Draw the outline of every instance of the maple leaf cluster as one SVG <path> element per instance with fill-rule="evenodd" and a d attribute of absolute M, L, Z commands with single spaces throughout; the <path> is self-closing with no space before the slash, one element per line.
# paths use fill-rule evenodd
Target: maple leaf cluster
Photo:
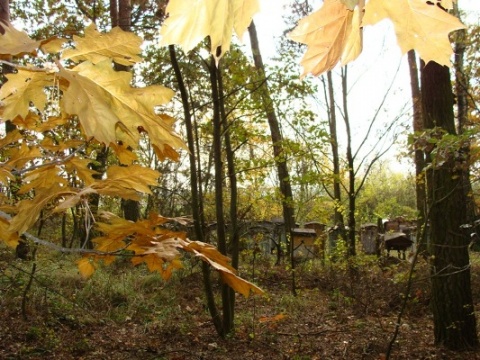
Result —
<path fill-rule="evenodd" d="M 365 1 L 361 0 L 325 0 L 323 6 L 318 10 L 300 21 L 298 25 L 289 35 L 292 40 L 306 44 L 308 48 L 301 62 L 303 69 L 303 75 L 310 73 L 314 75 L 319 75 L 326 71 L 333 69 L 339 62 L 343 65 L 356 59 L 362 51 L 363 45 L 363 27 L 376 24 L 381 21 L 387 19 L 393 23 L 398 43 L 403 54 L 414 48 L 425 62 L 433 61 L 446 66 L 451 66 L 452 48 L 448 36 L 450 32 L 466 27 L 457 18 L 443 10 L 452 7 L 452 0 L 433 1 L 419 0 L 398 0 L 394 1 L 374 0 Z"/>
<path fill-rule="evenodd" d="M 132 66 L 142 61 L 140 56 L 142 40 L 138 35 L 115 28 L 107 33 L 100 33 L 93 24 L 87 27 L 83 37 L 74 36 L 71 45 L 62 39 L 32 40 L 23 32 L 16 30 L 8 23 L 1 22 L 0 55 L 21 56 L 28 54 L 35 57 L 38 52 L 57 58 L 41 67 L 12 65 L 17 71 L 6 75 L 7 80 L 0 89 L 0 118 L 15 125 L 0 141 L 0 152 L 4 162 L 0 163 L 0 185 L 13 190 L 13 196 L 0 195 L 0 238 L 13 248 L 19 243 L 19 236 L 27 232 L 39 219 L 80 205 L 88 213 L 90 195 L 117 197 L 139 201 L 142 194 L 151 194 L 150 187 L 157 185 L 160 173 L 147 167 L 140 166 L 135 152 L 141 140 L 147 136 L 158 158 L 177 160 L 179 156 L 177 150 L 186 146 L 174 130 L 174 118 L 158 112 L 158 107 L 168 103 L 175 94 L 172 90 L 159 85 L 140 88 L 132 87 L 132 74 L 128 71 L 116 71 L 114 64 Z M 85 254 L 78 262 L 79 271 L 83 277 L 90 277 L 101 262 L 107 265 L 120 256 L 130 256 L 134 265 L 145 264 L 150 271 L 158 271 L 168 280 L 174 270 L 182 267 L 181 259 L 182 253 L 190 253 L 218 270 L 225 283 L 244 295 L 262 292 L 259 288 L 237 276 L 228 259 L 213 246 L 188 240 L 184 233 L 175 233 L 164 226 L 170 220 L 152 213 L 148 219 L 133 222 L 105 213 L 106 222 L 96 222 L 95 229 L 103 235 L 93 238 L 94 250 L 81 252 Z M 116 155 L 117 164 L 109 165 L 104 174 L 97 172 L 92 165 L 95 155 L 107 147 Z M 53 242 L 51 248 L 59 248 Z"/>
<path fill-rule="evenodd" d="M 117 196 L 138 201 L 140 193 L 150 193 L 149 186 L 155 185 L 160 174 L 156 171 L 133 164 L 136 159 L 134 151 L 138 146 L 142 136 L 148 135 L 158 157 L 177 159 L 178 155 L 175 149 L 184 148 L 184 143 L 174 131 L 172 117 L 156 113 L 156 107 L 168 103 L 173 96 L 173 91 L 162 86 L 152 86 L 145 88 L 135 88 L 130 85 L 132 76 L 129 71 L 115 71 L 112 64 L 133 65 L 142 60 L 139 56 L 142 38 L 115 27 L 110 33 L 101 33 L 92 25 L 86 28 L 84 37 L 73 36 L 73 48 L 66 48 L 64 39 L 51 39 L 33 42 L 24 32 L 17 31 L 9 23 L 2 23 L 3 34 L 0 38 L 0 53 L 10 55 L 35 54 L 39 51 L 56 56 L 58 60 L 42 68 L 30 66 L 18 66 L 15 73 L 6 74 L 7 82 L 0 88 L 1 118 L 10 120 L 16 127 L 0 140 L 0 148 L 6 161 L 1 164 L 0 182 L 6 185 L 10 182 L 18 182 L 15 194 L 20 200 L 13 206 L 2 205 L 3 210 L 15 214 L 9 225 L 8 232 L 22 234 L 33 225 L 47 204 L 54 204 L 53 211 L 61 211 L 73 206 L 91 194 Z M 91 159 L 79 153 L 91 153 L 103 143 L 111 148 L 118 156 L 120 164 L 109 167 L 105 179 L 95 178 L 96 172 L 90 167 Z M 73 173 L 76 179 L 69 181 L 66 175 Z M 67 131 L 74 132 L 66 136 Z"/>
<path fill-rule="evenodd" d="M 324 0 L 322 7 L 318 10 L 302 19 L 289 35 L 292 40 L 308 45 L 308 49 L 302 59 L 303 75 L 310 73 L 316 76 L 334 68 L 339 62 L 344 65 L 356 59 L 363 50 L 363 27 L 375 24 L 385 19 L 392 21 L 402 54 L 414 48 L 425 62 L 433 61 L 449 67 L 452 50 L 448 36 L 450 32 L 465 27 L 458 19 L 443 10 L 452 8 L 452 0 L 397 0 L 393 1 L 371 0 Z M 171 0 L 165 10 L 169 15 L 161 29 L 161 45 L 178 44 L 186 51 L 190 50 L 206 37 L 210 37 L 212 55 L 219 60 L 229 48 L 233 30 L 241 39 L 252 18 L 260 9 L 258 0 L 206 0 L 193 2 L 178 0 Z"/>

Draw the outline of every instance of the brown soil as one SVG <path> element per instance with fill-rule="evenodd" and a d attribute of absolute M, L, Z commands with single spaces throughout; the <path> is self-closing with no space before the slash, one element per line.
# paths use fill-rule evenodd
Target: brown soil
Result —
<path fill-rule="evenodd" d="M 299 268 L 297 297 L 291 294 L 289 273 L 282 267 L 267 266 L 257 273 L 256 282 L 269 294 L 264 297 L 236 298 L 236 333 L 226 340 L 218 337 L 203 303 L 202 275 L 198 272 L 176 277 L 172 283 L 159 291 L 176 291 L 177 300 L 170 313 L 168 317 L 156 317 L 153 310 L 150 316 L 127 315 L 122 319 L 112 320 L 103 308 L 93 311 L 93 304 L 86 310 L 80 307 L 63 311 L 53 310 L 52 301 L 60 302 L 59 295 L 52 295 L 45 291 L 45 299 L 28 300 L 24 315 L 21 310 L 22 296 L 10 302 L 2 295 L 0 306 L 0 359 L 233 359 L 290 359 L 294 360 L 321 359 L 385 359 L 385 353 L 393 335 L 402 300 L 405 281 L 391 281 L 408 266 L 400 264 L 381 270 L 364 269 L 350 274 L 337 269 L 320 268 L 313 270 L 304 265 Z M 419 280 L 414 287 L 405 316 L 401 322 L 399 334 L 392 348 L 391 359 L 480 359 L 480 353 L 473 351 L 455 353 L 434 345 L 432 318 L 428 308 L 428 283 Z M 474 290 L 478 295 L 480 288 L 478 275 L 473 273 Z M 10 284 L 4 279 L 1 290 L 10 295 Z M 111 298 L 110 302 L 129 300 Z"/>

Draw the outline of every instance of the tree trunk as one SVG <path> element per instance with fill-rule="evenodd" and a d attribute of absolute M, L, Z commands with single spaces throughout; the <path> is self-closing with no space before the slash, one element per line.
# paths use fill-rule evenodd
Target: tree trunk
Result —
<path fill-rule="evenodd" d="M 131 25 L 132 9 L 131 0 L 110 0 L 110 14 L 112 27 L 119 26 L 124 31 L 130 31 Z M 141 216 L 140 205 L 139 201 L 128 199 L 122 199 L 121 206 L 125 219 L 135 222 L 139 220 Z M 115 64 L 115 71 L 131 71 L 130 67 L 123 65 Z"/>
<path fill-rule="evenodd" d="M 430 212 L 430 238 L 432 298 L 431 302 L 434 319 L 434 329 L 435 343 L 454 350 L 467 349 L 478 345 L 470 279 L 470 267 L 468 250 L 469 238 L 462 229 L 466 219 L 466 202 L 460 165 L 465 160 L 458 156 L 458 149 L 441 149 L 447 151 L 441 162 L 436 163 L 431 153 L 427 153 L 427 161 L 432 162 L 427 172 L 427 195 Z M 429 62 L 421 71 L 422 102 L 426 128 L 443 130 L 448 134 L 455 135 L 452 88 L 449 69 L 434 62 Z"/>
<path fill-rule="evenodd" d="M 419 229 L 425 224 L 426 208 L 425 171 L 424 173 L 425 162 L 423 150 L 416 143 L 414 146 L 414 157 L 416 180 L 416 205 L 418 213 L 417 225 Z M 415 52 L 414 50 L 409 50 L 408 55 L 409 68 L 410 74 L 413 109 L 413 129 L 414 133 L 420 133 L 424 128 L 424 123 L 422 111 L 421 93 L 419 81 L 419 72 L 417 64 Z"/>
<path fill-rule="evenodd" d="M 289 243 L 289 251 L 292 270 L 292 291 L 295 295 L 296 291 L 294 272 L 295 265 L 294 261 L 293 242 L 293 228 L 295 228 L 293 195 L 285 152 L 282 144 L 283 140 L 273 102 L 268 86 L 266 78 L 265 69 L 260 51 L 256 28 L 253 20 L 248 29 L 250 38 L 251 46 L 254 62 L 260 77 L 260 79 L 263 83 L 259 90 L 261 94 L 268 122 L 270 129 L 273 147 L 273 153 L 278 173 L 280 191 L 283 198 L 282 201 L 285 230 Z"/>
<path fill-rule="evenodd" d="M 238 197 L 237 180 L 235 167 L 234 150 L 233 152 L 230 136 L 230 128 L 229 128 L 226 114 L 224 101 L 223 80 L 221 70 L 217 69 L 218 90 L 220 97 L 220 110 L 223 135 L 225 146 L 225 153 L 227 161 L 227 176 L 229 180 L 230 190 L 230 223 L 229 244 L 230 254 L 232 261 L 232 267 L 238 270 L 239 260 L 239 243 L 238 214 Z M 228 292 L 227 297 L 228 304 L 230 308 L 228 314 L 230 317 L 229 321 L 233 331 L 234 322 L 235 298 L 235 293 L 231 287 L 227 286 L 226 291 Z"/>
<path fill-rule="evenodd" d="M 341 205 L 341 194 L 340 171 L 340 165 L 337 134 L 337 125 L 335 105 L 333 82 L 331 70 L 327 72 L 328 90 L 328 109 L 330 140 L 332 152 L 333 170 L 333 180 L 334 210 L 334 225 L 340 225 L 343 229 L 344 223 L 343 213 L 340 211 Z"/>
<path fill-rule="evenodd" d="M 215 209 L 217 225 L 217 235 L 218 249 L 223 255 L 227 255 L 227 237 L 226 230 L 225 215 L 223 203 L 224 175 L 222 153 L 222 123 L 220 107 L 220 100 L 222 96 L 219 92 L 217 71 L 215 59 L 212 55 L 209 67 L 213 106 L 213 144 L 214 154 L 215 184 Z M 230 289 L 227 284 L 222 283 L 223 325 L 221 336 L 224 337 L 233 331 L 233 316 L 231 302 Z"/>
<path fill-rule="evenodd" d="M 205 241 L 204 230 L 206 227 L 203 210 L 203 200 L 201 191 L 202 187 L 200 175 L 200 161 L 197 168 L 196 151 L 197 147 L 195 142 L 194 129 L 192 119 L 188 94 L 178 62 L 174 45 L 169 45 L 170 58 L 175 74 L 182 101 L 183 108 L 186 127 L 187 139 L 187 143 L 189 150 L 190 180 L 193 214 L 194 228 L 196 239 L 203 242 Z M 204 288 L 207 304 L 215 329 L 220 336 L 223 332 L 223 327 L 220 315 L 216 306 L 214 296 L 210 273 L 210 266 L 206 263 L 202 261 L 202 269 Z"/>
<path fill-rule="evenodd" d="M 356 226 L 355 212 L 356 208 L 356 197 L 355 180 L 354 159 L 351 146 L 351 133 L 347 102 L 347 67 L 345 66 L 342 70 L 342 87 L 343 107 L 347 138 L 347 162 L 349 178 L 348 195 L 349 204 L 348 207 L 348 226 L 349 228 L 347 232 L 348 236 L 347 243 L 347 256 L 355 256 L 356 252 L 356 234 L 355 230 Z"/>

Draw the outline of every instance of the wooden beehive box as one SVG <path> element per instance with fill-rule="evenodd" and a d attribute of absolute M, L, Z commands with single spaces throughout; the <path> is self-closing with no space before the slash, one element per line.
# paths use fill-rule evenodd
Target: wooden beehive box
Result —
<path fill-rule="evenodd" d="M 314 229 L 302 228 L 296 228 L 292 230 L 294 252 L 294 256 L 303 257 L 315 257 L 318 253 L 318 247 L 316 243 L 317 238 L 317 234 Z"/>

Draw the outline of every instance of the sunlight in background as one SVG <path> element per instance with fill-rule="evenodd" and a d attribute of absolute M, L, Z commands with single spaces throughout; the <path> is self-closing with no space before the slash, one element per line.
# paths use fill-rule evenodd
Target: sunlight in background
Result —
<path fill-rule="evenodd" d="M 353 144 L 355 148 L 363 137 L 364 131 L 377 111 L 384 97 L 385 93 L 390 92 L 380 112 L 381 119 L 377 120 L 379 129 L 401 115 L 401 123 L 398 131 L 406 131 L 401 128 L 411 125 L 411 101 L 410 78 L 408 67 L 407 56 L 402 54 L 397 44 L 392 24 L 388 21 L 384 21 L 374 26 L 369 26 L 364 29 L 364 47 L 361 55 L 348 65 L 349 81 L 349 110 L 352 126 Z M 256 26 L 263 58 L 266 63 L 276 55 L 278 42 L 286 26 L 281 16 L 292 13 L 287 7 L 291 2 L 290 0 L 260 0 L 261 10 L 254 18 Z M 397 147 L 390 150 L 386 157 L 394 171 L 413 171 L 413 162 L 408 159 L 399 159 L 400 152 L 405 151 L 406 136 L 403 134 Z M 478 22 L 480 10 L 480 0 L 458 0 L 459 7 L 465 14 L 463 21 L 467 23 Z M 326 119 L 326 108 L 318 103 L 318 113 L 319 119 Z M 246 53 L 250 54 L 248 34 L 245 34 L 243 41 L 246 46 Z M 344 134 L 343 121 L 338 120 L 339 134 Z M 314 10 L 318 9 L 323 2 L 318 0 L 312 2 Z M 340 71 L 340 65 L 332 71 L 337 75 Z M 345 138 L 339 137 L 339 143 L 345 143 Z M 334 80 L 339 83 L 338 75 Z M 299 66 L 299 76 L 302 71 Z"/>

